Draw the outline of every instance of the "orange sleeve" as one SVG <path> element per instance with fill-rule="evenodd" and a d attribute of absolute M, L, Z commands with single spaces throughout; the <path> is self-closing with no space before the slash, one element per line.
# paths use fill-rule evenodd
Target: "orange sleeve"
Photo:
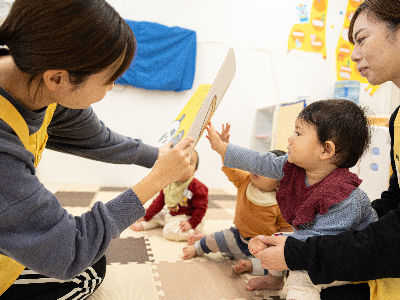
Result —
<path fill-rule="evenodd" d="M 230 181 L 235 185 L 235 187 L 239 188 L 240 185 L 246 180 L 249 175 L 249 172 L 243 171 L 243 170 L 225 167 L 222 167 L 222 170 Z"/>

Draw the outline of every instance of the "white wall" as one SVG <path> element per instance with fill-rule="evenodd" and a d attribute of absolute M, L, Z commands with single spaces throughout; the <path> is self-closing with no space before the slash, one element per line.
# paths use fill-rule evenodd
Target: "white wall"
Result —
<path fill-rule="evenodd" d="M 327 59 L 323 60 L 320 54 L 291 51 L 287 53 L 287 42 L 292 24 L 297 23 L 296 8 L 300 1 L 294 0 L 254 0 L 250 1 L 228 0 L 205 0 L 201 1 L 185 0 L 108 0 L 125 18 L 140 21 L 151 21 L 170 26 L 180 26 L 197 31 L 198 47 L 195 78 L 192 90 L 179 93 L 171 92 L 150 91 L 131 87 L 116 86 L 102 101 L 94 105 L 94 109 L 102 120 L 112 129 L 126 135 L 143 139 L 146 143 L 155 145 L 162 132 L 178 114 L 199 84 L 212 82 L 229 48 L 233 47 L 236 55 L 237 69 L 236 76 L 213 118 L 213 123 L 219 128 L 222 122 L 231 122 L 231 142 L 245 146 L 249 145 L 255 111 L 257 108 L 295 99 L 299 96 L 308 96 L 312 99 L 332 98 L 335 79 L 335 54 L 336 44 L 344 16 L 339 14 L 339 10 L 346 10 L 347 0 L 330 0 L 327 21 Z M 89 183 L 132 186 L 149 171 L 141 167 L 113 165 L 90 161 L 50 151 L 46 151 L 37 172 L 44 183 Z M 211 188 L 228 188 L 232 187 L 220 170 L 221 163 L 219 158 L 210 148 L 203 135 L 197 147 L 200 155 L 200 168 L 196 176 Z M 380 104 L 383 98 L 390 98 L 389 89 L 379 89 L 372 98 L 362 94 L 362 102 L 373 105 L 373 110 L 379 114 L 387 112 L 387 107 Z M 311 5 L 311 0 L 301 2 Z"/>

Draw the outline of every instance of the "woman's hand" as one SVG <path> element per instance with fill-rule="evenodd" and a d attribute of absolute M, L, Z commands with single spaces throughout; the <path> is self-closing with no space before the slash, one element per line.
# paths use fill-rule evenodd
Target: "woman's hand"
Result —
<path fill-rule="evenodd" d="M 143 204 L 145 203 L 153 196 L 168 185 L 180 179 L 182 174 L 190 170 L 191 152 L 193 150 L 193 146 L 194 139 L 190 137 L 186 137 L 177 144 L 164 153 L 165 148 L 161 150 L 161 152 L 150 173 L 132 188 L 134 192 Z"/>
<path fill-rule="evenodd" d="M 288 270 L 285 259 L 284 254 L 284 249 L 287 237 L 288 236 L 267 236 L 259 235 L 251 240 L 255 239 L 258 241 L 254 245 L 255 249 L 250 249 L 250 242 L 249 245 L 249 250 L 253 255 L 261 260 L 263 268 L 270 270 L 277 270 L 279 271 L 284 270 Z M 262 245 L 259 244 L 261 241 L 264 245 L 264 250 Z"/>
<path fill-rule="evenodd" d="M 229 130 L 230 126 L 231 125 L 227 124 L 229 127 L 227 130 L 223 128 L 223 131 L 224 135 L 222 138 L 221 134 L 216 131 L 212 125 L 211 121 L 206 128 L 208 134 L 206 137 L 209 141 L 212 149 L 221 155 L 221 158 L 224 159 L 226 149 L 228 145 L 228 142 L 224 141 L 223 138 L 229 141 Z"/>
<path fill-rule="evenodd" d="M 167 143 L 160 147 L 159 148 L 159 152 L 158 156 L 157 160 L 158 159 L 163 155 L 167 153 L 172 147 L 172 142 L 168 143 Z"/>
<path fill-rule="evenodd" d="M 190 167 L 191 156 L 191 152 L 193 149 L 193 145 L 194 139 L 190 137 L 186 137 L 177 144 L 171 149 L 171 144 L 166 145 L 160 148 L 159 157 L 154 165 L 152 170 L 152 174 L 157 182 L 161 182 L 162 187 L 160 189 L 180 179 L 183 173 L 187 172 Z"/>

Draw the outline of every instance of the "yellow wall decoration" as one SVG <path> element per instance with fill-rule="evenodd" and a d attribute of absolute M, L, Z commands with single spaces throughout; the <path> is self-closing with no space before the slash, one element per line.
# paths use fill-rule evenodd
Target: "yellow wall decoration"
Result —
<path fill-rule="evenodd" d="M 339 39 L 336 50 L 336 57 L 337 61 L 336 65 L 337 73 L 337 80 L 355 80 L 361 83 L 367 83 L 368 85 L 365 90 L 371 89 L 370 94 L 371 95 L 377 90 L 379 86 L 373 86 L 369 84 L 366 78 L 361 76 L 357 69 L 357 64 L 351 60 L 351 54 L 353 50 L 354 46 L 349 42 L 348 37 L 348 32 L 350 24 L 351 19 L 354 13 L 357 8 L 364 0 L 349 0 L 348 3 L 344 22 Z"/>
<path fill-rule="evenodd" d="M 324 59 L 326 59 L 325 34 L 326 20 L 328 0 L 313 0 L 313 5 L 312 3 L 310 22 L 301 24 L 296 24 L 292 27 L 288 43 L 288 50 L 295 49 L 304 51 L 315 52 L 321 53 Z"/>

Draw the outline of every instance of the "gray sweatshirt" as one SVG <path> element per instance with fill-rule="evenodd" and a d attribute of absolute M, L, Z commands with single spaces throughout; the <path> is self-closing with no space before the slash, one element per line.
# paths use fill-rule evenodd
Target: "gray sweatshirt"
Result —
<path fill-rule="evenodd" d="M 105 252 L 112 239 L 118 237 L 123 230 L 146 213 L 135 193 L 131 188 L 105 204 L 97 201 L 90 211 L 78 217 L 74 217 L 61 207 L 57 199 L 37 178 L 34 163 L 34 157 L 25 147 L 10 127 L 0 119 L 0 253 L 12 258 L 31 269 L 46 276 L 62 279 L 69 279 L 77 275 L 98 260 Z M 146 167 L 152 167 L 158 155 L 158 148 L 143 144 L 140 140 L 134 139 L 117 134 L 106 127 L 97 117 L 92 108 L 81 110 L 73 110 L 58 106 L 48 129 L 49 137 L 46 148 L 105 162 L 123 164 L 134 164 Z M 6 98 L 15 106 L 27 123 L 31 134 L 40 129 L 45 113 L 45 109 L 37 112 L 30 111 L 0 88 L 0 94 Z"/>

